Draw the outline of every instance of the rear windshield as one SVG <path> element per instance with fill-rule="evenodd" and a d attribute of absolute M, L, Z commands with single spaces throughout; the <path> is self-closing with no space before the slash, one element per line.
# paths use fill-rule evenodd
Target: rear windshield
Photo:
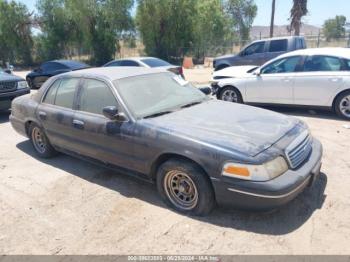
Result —
<path fill-rule="evenodd" d="M 151 67 L 158 67 L 167 66 L 171 66 L 171 64 L 163 60 L 155 58 L 145 58 L 147 59 L 142 59 L 141 61 Z"/>

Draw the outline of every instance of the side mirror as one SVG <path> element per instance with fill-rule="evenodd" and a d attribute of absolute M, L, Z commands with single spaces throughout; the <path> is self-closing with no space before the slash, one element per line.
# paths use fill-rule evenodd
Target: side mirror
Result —
<path fill-rule="evenodd" d="M 127 117 L 121 111 L 119 114 L 118 109 L 116 106 L 108 106 L 104 108 L 103 109 L 103 115 L 107 118 L 111 120 L 114 120 L 119 122 L 123 122 L 127 121 Z"/>
<path fill-rule="evenodd" d="M 8 74 L 12 74 L 12 70 L 10 69 L 4 69 L 4 72 Z"/>
<path fill-rule="evenodd" d="M 40 68 L 36 68 L 32 71 L 35 72 L 40 72 Z"/>
<path fill-rule="evenodd" d="M 261 75 L 261 71 L 260 68 L 259 68 L 255 70 L 253 74 L 257 76 L 260 76 Z"/>
<path fill-rule="evenodd" d="M 206 95 L 210 95 L 212 91 L 210 87 L 199 87 L 199 90 L 205 94 Z"/>

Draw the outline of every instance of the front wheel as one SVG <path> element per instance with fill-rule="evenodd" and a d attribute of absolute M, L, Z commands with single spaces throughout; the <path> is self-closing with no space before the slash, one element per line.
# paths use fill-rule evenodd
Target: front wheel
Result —
<path fill-rule="evenodd" d="M 350 120 L 350 91 L 346 91 L 337 98 L 335 102 L 335 110 L 338 115 L 343 118 L 346 119 Z"/>
<path fill-rule="evenodd" d="M 242 103 L 243 101 L 243 100 L 240 93 L 235 87 L 229 86 L 228 87 L 224 87 L 220 92 L 218 96 L 218 99 L 225 101 L 238 103 Z"/>
<path fill-rule="evenodd" d="M 164 202 L 169 206 L 180 212 L 199 216 L 207 215 L 213 208 L 215 204 L 215 198 L 211 183 L 206 174 L 199 168 L 196 165 L 189 162 L 177 160 L 169 160 L 159 167 L 157 175 L 157 188 Z"/>

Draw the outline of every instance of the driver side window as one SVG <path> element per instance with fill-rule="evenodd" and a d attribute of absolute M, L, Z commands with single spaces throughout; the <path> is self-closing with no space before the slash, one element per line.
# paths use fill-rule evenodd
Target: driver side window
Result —
<path fill-rule="evenodd" d="M 246 48 L 245 49 L 242 53 L 242 55 L 246 56 L 251 55 L 258 53 L 262 53 L 264 52 L 265 42 L 257 42 L 252 44 Z"/>
<path fill-rule="evenodd" d="M 267 65 L 261 70 L 261 74 L 268 74 L 285 73 L 289 73 L 296 72 L 301 58 L 300 56 L 296 56 L 294 57 L 289 57 L 280 59 L 271 63 Z"/>

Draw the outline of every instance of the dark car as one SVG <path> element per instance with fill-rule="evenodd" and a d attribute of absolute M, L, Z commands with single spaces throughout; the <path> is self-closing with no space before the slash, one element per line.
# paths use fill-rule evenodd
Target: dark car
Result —
<path fill-rule="evenodd" d="M 119 66 L 137 67 L 156 68 L 162 68 L 172 72 L 176 74 L 180 75 L 184 78 L 182 66 L 179 66 L 173 65 L 168 62 L 158 58 L 152 57 L 134 57 L 130 58 L 127 58 L 116 60 L 111 61 L 104 65 L 104 67 Z"/>
<path fill-rule="evenodd" d="M 5 72 L 5 71 L 0 68 L 0 111 L 7 110 L 11 107 L 11 101 L 15 98 L 22 95 L 27 94 L 31 91 L 30 90 L 28 86 L 26 81 L 22 78 Z"/>
<path fill-rule="evenodd" d="M 51 79 L 34 95 L 21 97 L 14 100 L 10 118 L 13 128 L 30 139 L 37 154 L 45 158 L 52 157 L 59 151 L 100 163 L 123 172 L 153 181 L 157 184 L 158 190 L 165 203 L 179 211 L 197 215 L 207 214 L 216 203 L 254 209 L 271 209 L 290 201 L 315 180 L 320 171 L 322 152 L 322 147 L 319 141 L 312 137 L 306 125 L 300 120 L 270 111 L 244 105 L 225 102 L 211 99 L 180 77 L 165 70 L 127 67 L 129 68 L 99 68 L 77 71 L 57 76 Z"/>
<path fill-rule="evenodd" d="M 215 71 L 223 69 L 230 66 L 253 65 L 259 66 L 272 59 L 284 53 L 300 49 L 306 49 L 306 43 L 304 37 L 296 36 L 290 37 L 283 37 L 260 40 L 255 41 L 250 44 L 244 48 L 236 55 L 227 55 L 215 58 L 213 62 L 213 66 Z"/>
<path fill-rule="evenodd" d="M 45 81 L 49 78 L 56 75 L 76 70 L 84 69 L 89 67 L 90 66 L 86 64 L 78 61 L 68 60 L 53 60 L 55 61 L 51 61 L 43 63 L 40 67 L 35 69 L 26 76 L 26 79 L 31 89 L 36 89 L 40 88 Z"/>

